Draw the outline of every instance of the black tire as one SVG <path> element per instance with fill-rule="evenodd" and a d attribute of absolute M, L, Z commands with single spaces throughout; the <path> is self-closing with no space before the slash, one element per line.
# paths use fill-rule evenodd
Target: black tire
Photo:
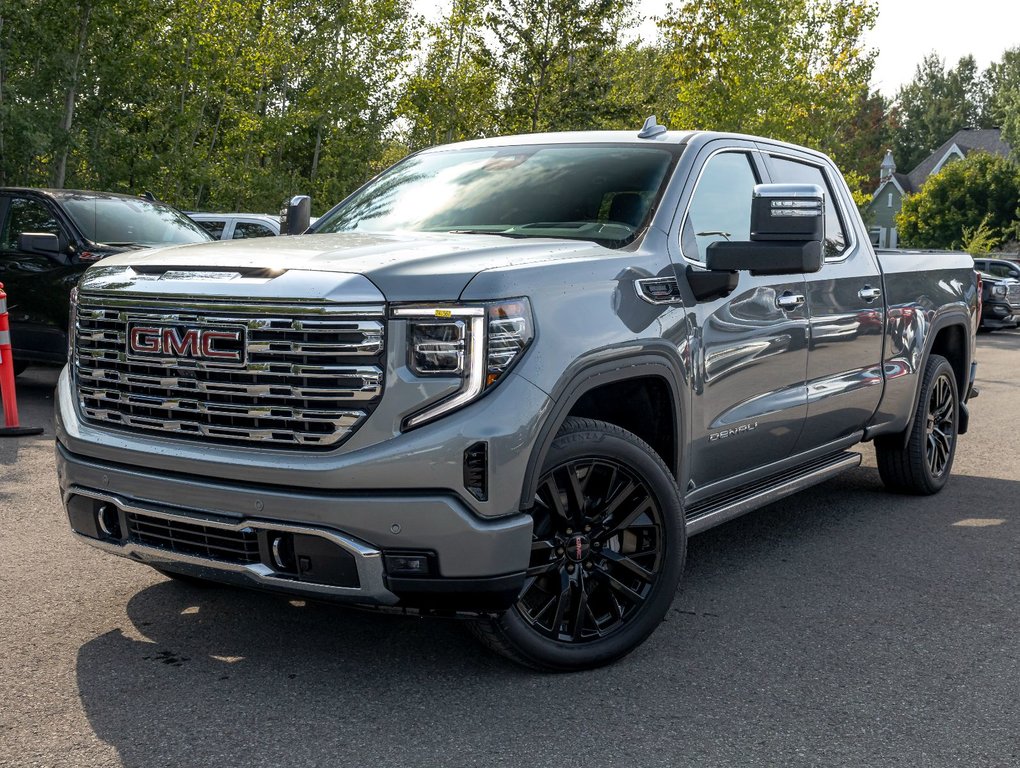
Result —
<path fill-rule="evenodd" d="M 959 417 L 959 397 L 955 373 L 951 365 L 944 357 L 932 354 L 928 359 L 924 370 L 920 396 L 909 436 L 904 444 L 904 434 L 876 438 L 875 445 L 879 473 L 887 489 L 896 492 L 930 496 L 944 487 L 950 475 L 956 448 Z"/>
<path fill-rule="evenodd" d="M 654 450 L 638 437 L 616 426 L 591 419 L 568 418 L 553 442 L 544 463 L 535 502 L 531 568 L 516 605 L 497 618 L 470 622 L 471 631 L 484 645 L 520 664 L 544 671 L 568 672 L 595 668 L 617 661 L 640 645 L 661 623 L 674 598 L 682 574 L 686 552 L 686 535 L 680 494 L 672 474 Z"/>
<path fill-rule="evenodd" d="M 28 362 L 22 361 L 15 359 L 13 362 L 13 371 L 15 376 L 18 376 L 28 369 L 30 364 Z"/>

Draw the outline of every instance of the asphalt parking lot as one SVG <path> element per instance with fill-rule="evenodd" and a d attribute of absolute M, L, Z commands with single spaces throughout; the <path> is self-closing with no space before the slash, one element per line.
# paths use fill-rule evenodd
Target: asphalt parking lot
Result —
<path fill-rule="evenodd" d="M 882 490 L 869 446 L 863 466 L 828 483 L 691 539 L 683 586 L 665 623 L 640 650 L 608 670 L 554 677 L 522 670 L 482 650 L 453 622 L 374 615 L 225 588 L 194 588 L 171 582 L 146 567 L 99 553 L 72 540 L 59 503 L 53 461 L 52 398 L 55 370 L 33 369 L 18 381 L 23 425 L 45 425 L 43 437 L 0 440 L 0 766 L 675 766 L 1020 766 L 1020 438 L 1020 332 L 1003 332 L 979 337 L 980 398 L 973 402 L 971 432 L 961 439 L 953 479 L 935 498 L 892 497 Z"/>

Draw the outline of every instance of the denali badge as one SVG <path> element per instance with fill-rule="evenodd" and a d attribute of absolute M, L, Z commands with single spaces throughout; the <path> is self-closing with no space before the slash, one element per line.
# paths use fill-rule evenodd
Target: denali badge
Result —
<path fill-rule="evenodd" d="M 712 442 L 722 439 L 744 434 L 757 428 L 759 422 L 755 422 L 741 425 L 737 427 L 710 434 L 708 439 Z"/>
<path fill-rule="evenodd" d="M 245 328 L 240 326 L 218 326 L 203 328 L 189 328 L 182 326 L 153 326 L 133 323 L 128 326 L 127 354 L 131 357 L 150 357 L 154 356 L 216 361 L 223 363 L 245 363 Z"/>

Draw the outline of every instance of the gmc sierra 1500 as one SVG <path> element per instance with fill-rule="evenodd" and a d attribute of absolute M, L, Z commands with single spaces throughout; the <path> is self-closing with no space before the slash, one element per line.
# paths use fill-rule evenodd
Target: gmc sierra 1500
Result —
<path fill-rule="evenodd" d="M 619 659 L 653 632 L 673 600 L 684 566 L 686 537 L 855 467 L 855 444 L 873 440 L 883 481 L 894 491 L 931 494 L 947 483 L 973 382 L 977 292 L 973 262 L 966 254 L 875 254 L 841 174 L 825 155 L 753 136 L 666 131 L 650 120 L 642 133 L 604 132 L 517 136 L 438 147 L 408 157 L 334 207 L 305 236 L 183 246 L 111 257 L 87 270 L 73 305 L 73 352 L 57 388 L 58 475 L 71 526 L 82 541 L 173 575 L 234 583 L 359 605 L 465 617 L 482 642 L 524 664 L 553 671 L 589 668 Z"/>

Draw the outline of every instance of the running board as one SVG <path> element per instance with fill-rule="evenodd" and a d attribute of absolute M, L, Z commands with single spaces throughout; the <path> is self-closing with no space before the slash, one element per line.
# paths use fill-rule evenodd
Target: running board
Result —
<path fill-rule="evenodd" d="M 690 506 L 685 511 L 686 530 L 688 535 L 696 534 L 831 478 L 848 469 L 858 466 L 862 459 L 861 454 L 852 452 L 838 452 L 820 458 L 800 466 L 758 481 L 747 486 L 721 493 Z"/>

